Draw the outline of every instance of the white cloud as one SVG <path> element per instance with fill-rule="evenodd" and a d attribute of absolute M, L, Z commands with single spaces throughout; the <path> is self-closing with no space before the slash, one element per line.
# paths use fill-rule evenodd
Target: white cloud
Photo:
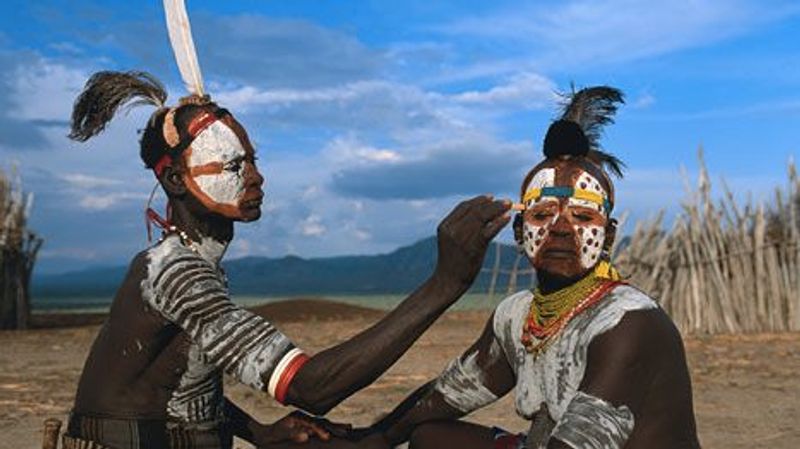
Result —
<path fill-rule="evenodd" d="M 645 109 L 655 104 L 656 99 L 651 93 L 645 92 L 635 98 L 630 107 L 634 109 Z"/>
<path fill-rule="evenodd" d="M 97 211 L 104 210 L 120 205 L 120 203 L 131 200 L 137 200 L 142 201 L 147 200 L 148 195 L 134 193 L 121 192 L 117 193 L 93 194 L 85 194 L 78 202 L 79 206 L 84 209 Z"/>
<path fill-rule="evenodd" d="M 303 236 L 318 237 L 324 235 L 327 231 L 326 227 L 322 224 L 321 217 L 315 214 L 307 216 L 300 226 L 301 232 Z"/>
<path fill-rule="evenodd" d="M 578 0 L 558 4 L 540 3 L 514 7 L 494 14 L 460 19 L 440 27 L 439 31 L 450 35 L 467 36 L 517 43 L 527 50 L 512 63 L 508 61 L 495 61 L 490 64 L 500 70 L 529 65 L 533 59 L 541 66 L 563 69 L 580 65 L 598 65 L 646 58 L 682 49 L 696 47 L 746 33 L 758 26 L 798 14 L 800 5 L 786 1 L 772 2 L 767 8 L 761 1 L 747 0 L 717 1 L 713 0 L 679 0 L 668 2 L 643 2 L 636 0 Z"/>
<path fill-rule="evenodd" d="M 73 100 L 87 79 L 87 74 L 85 70 L 75 68 L 44 58 L 39 58 L 28 64 L 19 65 L 11 76 L 13 80 L 11 87 L 11 100 L 15 106 L 15 116 L 22 119 L 66 121 L 71 114 Z"/>
<path fill-rule="evenodd" d="M 498 85 L 484 91 L 470 91 L 457 94 L 452 97 L 455 102 L 467 105 L 478 105 L 501 106 L 529 108 L 542 108 L 556 101 L 556 93 L 557 88 L 554 82 L 540 74 L 523 72 L 516 75 L 510 79 L 508 83 Z"/>
<path fill-rule="evenodd" d="M 73 187 L 83 189 L 91 189 L 99 187 L 104 187 L 115 186 L 123 184 L 122 180 L 89 175 L 80 173 L 71 173 L 60 176 L 60 177 Z"/>

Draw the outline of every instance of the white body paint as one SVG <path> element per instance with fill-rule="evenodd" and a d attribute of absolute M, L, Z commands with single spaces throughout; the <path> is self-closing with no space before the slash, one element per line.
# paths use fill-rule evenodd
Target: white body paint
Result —
<path fill-rule="evenodd" d="M 583 268 L 588 269 L 596 264 L 601 255 L 605 238 L 605 227 L 595 225 L 585 225 L 581 226 L 575 225 L 574 228 L 579 240 L 580 262 Z M 530 224 L 526 220 L 523 224 L 523 247 L 530 260 L 534 260 L 536 255 L 549 234 L 551 228 L 559 218 L 557 213 L 548 224 L 540 226 Z M 573 188 L 590 191 L 608 199 L 608 194 L 602 187 L 599 181 L 589 173 L 582 170 Z M 536 173 L 527 187 L 526 191 L 531 189 L 555 186 L 555 169 L 547 168 Z M 583 199 L 569 198 L 567 205 L 592 209 L 604 214 L 608 212 L 600 205 Z M 529 200 L 525 205 L 527 209 L 534 205 L 545 202 L 558 202 L 558 197 L 544 196 L 534 200 Z"/>
<path fill-rule="evenodd" d="M 473 352 L 453 360 L 436 380 L 434 388 L 441 393 L 444 399 L 448 404 L 456 409 L 466 413 L 492 403 L 499 398 L 485 386 L 485 377 L 477 362 L 478 352 Z M 490 356 L 501 356 L 501 349 L 495 340 L 490 349 Z"/>
<path fill-rule="evenodd" d="M 213 163 L 220 163 L 224 166 L 245 157 L 246 153 L 237 135 L 224 122 L 217 120 L 201 132 L 191 143 L 191 150 L 187 161 L 189 167 L 198 167 Z M 215 202 L 236 207 L 245 190 L 244 167 L 243 162 L 237 171 L 225 169 L 220 174 L 206 174 L 195 176 L 194 179 L 201 191 Z"/>
<path fill-rule="evenodd" d="M 657 308 L 655 301 L 637 289 L 624 285 L 617 287 L 603 300 L 575 317 L 545 351 L 535 358 L 527 352 L 520 339 L 524 322 L 527 317 L 532 297 L 530 291 L 522 291 L 507 298 L 495 309 L 494 329 L 495 335 L 516 376 L 515 398 L 516 412 L 524 418 L 529 419 L 539 410 L 542 403 L 546 403 L 553 419 L 558 422 L 577 393 L 585 372 L 589 345 L 595 337 L 615 327 L 628 311 Z"/>
<path fill-rule="evenodd" d="M 227 246 L 208 237 L 187 247 L 177 234 L 171 234 L 147 252 L 147 276 L 141 283 L 142 299 L 146 308 L 178 326 L 191 337 L 187 365 L 167 405 L 168 416 L 186 425 L 202 429 L 213 428 L 221 423 L 223 418 L 223 393 L 222 372 L 226 372 L 244 384 L 266 392 L 268 379 L 284 374 L 277 367 L 289 354 L 302 354 L 284 335 L 263 319 L 232 303 L 228 295 L 225 276 L 218 265 Z"/>

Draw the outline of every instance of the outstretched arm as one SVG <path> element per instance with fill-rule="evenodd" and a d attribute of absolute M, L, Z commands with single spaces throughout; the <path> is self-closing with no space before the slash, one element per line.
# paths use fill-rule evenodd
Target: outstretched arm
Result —
<path fill-rule="evenodd" d="M 438 378 L 424 385 L 409 396 L 388 415 L 372 426 L 371 430 L 384 433 L 387 440 L 393 445 L 408 440 L 413 430 L 418 426 L 426 422 L 438 420 L 456 419 L 493 402 L 510 391 L 515 383 L 515 375 L 495 337 L 492 316 L 480 337 L 463 355 L 453 361 Z"/>
<path fill-rule="evenodd" d="M 285 402 L 318 414 L 324 414 L 343 400 L 372 382 L 390 367 L 435 320 L 469 288 L 481 267 L 488 244 L 509 220 L 506 214 L 511 204 L 482 196 L 459 204 L 438 227 L 438 258 L 436 270 L 427 281 L 378 323 L 345 342 L 317 354 L 301 367 L 289 386 Z"/>

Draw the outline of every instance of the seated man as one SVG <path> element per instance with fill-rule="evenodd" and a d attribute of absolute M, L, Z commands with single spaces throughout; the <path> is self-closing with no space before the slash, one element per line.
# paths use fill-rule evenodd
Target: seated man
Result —
<path fill-rule="evenodd" d="M 544 142 L 545 160 L 533 168 L 524 179 L 521 191 L 523 212 L 515 221 L 515 238 L 537 273 L 537 288 L 509 296 L 496 308 L 480 338 L 436 379 L 421 387 L 369 430 L 381 432 L 392 445 L 409 439 L 412 449 L 453 447 L 461 449 L 524 448 L 622 449 L 699 448 L 693 412 L 691 387 L 681 336 L 663 310 L 646 294 L 622 281 L 607 259 L 615 235 L 615 221 L 609 217 L 614 203 L 614 189 L 605 167 L 620 175 L 621 162 L 600 150 L 595 141 L 603 124 L 611 122 L 622 93 L 609 87 L 596 87 L 573 93 L 561 119 L 551 125 Z M 533 423 L 527 434 L 514 434 L 457 419 L 496 400 L 514 389 L 517 414 Z"/>
<path fill-rule="evenodd" d="M 84 141 L 101 131 L 120 106 L 133 99 L 158 106 L 141 135 L 141 159 L 154 173 L 170 200 L 166 219 L 149 210 L 149 216 L 165 229 L 161 241 L 135 256 L 111 306 L 110 315 L 93 344 L 82 373 L 64 441 L 67 448 L 159 449 L 163 448 L 212 449 L 231 448 L 233 434 L 265 447 L 306 441 L 315 435 L 327 440 L 333 428 L 326 422 L 294 414 L 270 426 L 261 426 L 223 396 L 223 372 L 285 404 L 293 405 L 316 414 L 323 414 L 371 382 L 391 366 L 432 323 L 465 292 L 480 269 L 488 243 L 507 222 L 510 203 L 479 196 L 458 206 L 438 227 L 438 263 L 430 278 L 381 321 L 345 342 L 314 355 L 307 355 L 270 323 L 231 302 L 220 262 L 234 235 L 234 223 L 255 221 L 261 216 L 263 178 L 256 167 L 255 151 L 243 127 L 229 112 L 203 96 L 187 96 L 176 107 L 165 107 L 166 93 L 155 79 L 144 73 L 99 72 L 90 79 L 75 105 L 71 138 Z M 324 443 L 329 449 L 353 445 L 345 440 Z"/>

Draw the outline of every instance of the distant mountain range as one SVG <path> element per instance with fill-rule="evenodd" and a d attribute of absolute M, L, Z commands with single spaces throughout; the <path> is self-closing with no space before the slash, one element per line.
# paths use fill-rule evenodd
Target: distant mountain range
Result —
<path fill-rule="evenodd" d="M 387 254 L 373 255 L 360 255 L 305 259 L 294 255 L 280 258 L 248 257 L 222 262 L 227 274 L 231 293 L 235 295 L 262 295 L 267 296 L 343 294 L 386 294 L 409 293 L 431 274 L 436 262 L 436 237 L 430 237 Z M 34 276 L 32 290 L 34 299 L 44 297 L 52 298 L 69 297 L 112 296 L 124 277 L 127 267 L 118 266 L 103 268 L 95 268 L 65 273 Z M 491 277 L 490 271 L 495 262 L 495 247 L 491 245 L 484 262 L 484 269 L 473 286 L 473 291 L 486 291 Z M 501 244 L 501 254 L 500 267 L 508 271 L 513 265 L 517 255 L 516 246 Z M 508 280 L 508 275 L 500 275 L 497 282 L 503 292 Z M 529 277 L 519 277 L 519 285 L 527 285 Z M 527 262 L 523 259 L 520 267 L 527 267 Z"/>

